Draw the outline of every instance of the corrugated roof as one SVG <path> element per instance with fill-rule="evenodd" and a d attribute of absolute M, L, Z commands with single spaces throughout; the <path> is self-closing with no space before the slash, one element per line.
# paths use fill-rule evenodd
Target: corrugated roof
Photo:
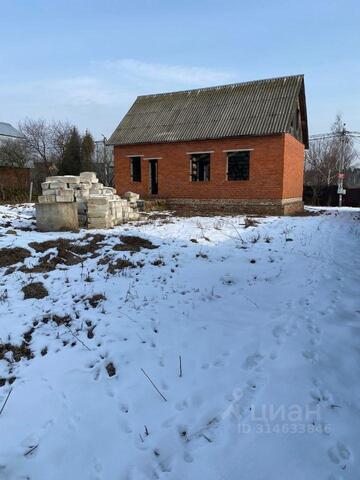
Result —
<path fill-rule="evenodd" d="M 9 123 L 1 122 L 0 123 L 0 136 L 3 136 L 20 138 L 22 137 L 21 133 L 10 124 Z"/>
<path fill-rule="evenodd" d="M 303 75 L 292 76 L 214 87 L 169 93 L 139 96 L 112 135 L 109 144 L 120 145 L 183 141 L 229 137 L 263 135 L 281 133 L 289 131 L 291 117 L 299 100 L 302 111 L 304 144 L 307 144 L 307 128 L 306 111 Z"/>

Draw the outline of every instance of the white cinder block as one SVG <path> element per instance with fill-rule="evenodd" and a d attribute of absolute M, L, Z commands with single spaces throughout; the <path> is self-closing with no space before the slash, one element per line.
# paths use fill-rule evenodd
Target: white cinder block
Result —
<path fill-rule="evenodd" d="M 105 197 L 98 195 L 90 195 L 88 200 L 88 204 L 91 205 L 95 204 L 104 205 L 108 205 L 109 201 L 110 200 L 106 197 Z"/>
<path fill-rule="evenodd" d="M 89 197 L 89 192 L 86 190 L 78 190 L 80 191 L 75 191 L 75 197 L 77 201 L 83 201 L 88 199 Z"/>
<path fill-rule="evenodd" d="M 75 201 L 75 197 L 74 192 L 72 189 L 57 189 L 56 191 L 55 189 L 56 196 L 56 200 L 59 201 Z"/>
<path fill-rule="evenodd" d="M 110 187 L 103 187 L 103 192 L 106 194 L 115 194 L 116 192 L 116 190 L 114 188 Z"/>
<path fill-rule="evenodd" d="M 84 182 L 86 181 L 79 183 L 79 188 L 82 190 L 88 190 L 90 189 L 92 184 L 90 183 L 92 182 Z"/>
<path fill-rule="evenodd" d="M 111 187 L 105 187 L 96 177 L 95 172 L 82 172 L 79 177 L 70 175 L 47 177 L 45 182 L 42 183 L 42 187 L 43 195 L 39 196 L 39 203 L 72 202 L 76 202 L 79 218 L 80 227 L 88 225 L 89 228 L 110 228 L 130 219 L 135 220 L 139 218 L 137 203 L 139 195 L 133 192 L 127 192 L 122 198 L 116 194 L 116 190 Z"/>
<path fill-rule="evenodd" d="M 80 182 L 85 182 L 83 181 L 92 182 L 96 183 L 98 180 L 96 177 L 96 173 L 94 172 L 81 172 L 80 175 Z"/>
<path fill-rule="evenodd" d="M 110 212 L 89 212 L 89 209 L 88 211 L 88 216 L 89 220 L 92 219 L 99 219 L 104 218 L 108 219 L 112 216 L 108 213 Z"/>
<path fill-rule="evenodd" d="M 58 182 L 67 183 L 64 179 L 64 177 L 62 176 L 49 176 L 51 177 L 46 177 L 46 182 Z"/>
<path fill-rule="evenodd" d="M 80 178 L 77 176 L 69 175 L 65 175 L 61 178 L 65 179 L 63 180 L 65 183 L 72 184 L 79 184 L 80 182 Z"/>
<path fill-rule="evenodd" d="M 56 196 L 54 195 L 48 195 L 44 196 L 38 196 L 38 202 L 41 203 L 55 203 L 56 199 Z"/>
<path fill-rule="evenodd" d="M 124 194 L 124 198 L 131 200 L 130 199 L 138 200 L 140 197 L 140 195 L 136 193 L 132 192 L 127 192 Z"/>
<path fill-rule="evenodd" d="M 54 189 L 58 189 L 67 188 L 66 183 L 59 181 L 54 181 L 50 182 L 47 183 L 49 183 L 49 187 L 47 188 Z"/>
<path fill-rule="evenodd" d="M 72 196 L 68 195 L 56 195 L 56 202 L 73 202 L 74 200 L 74 198 Z"/>

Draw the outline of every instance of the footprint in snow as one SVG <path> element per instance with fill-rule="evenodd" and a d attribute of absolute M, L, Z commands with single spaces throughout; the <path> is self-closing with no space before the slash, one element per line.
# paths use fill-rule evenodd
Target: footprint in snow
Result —
<path fill-rule="evenodd" d="M 339 441 L 338 441 L 336 445 L 328 449 L 328 455 L 330 459 L 334 464 L 338 464 L 342 463 L 342 464 L 351 458 L 351 453 L 347 446 L 343 443 Z"/>
<path fill-rule="evenodd" d="M 188 404 L 186 400 L 178 402 L 177 402 L 175 406 L 175 408 L 179 411 L 181 411 L 188 407 Z"/>
<path fill-rule="evenodd" d="M 42 428 L 45 432 L 46 431 L 54 426 L 55 423 L 53 419 L 51 419 L 47 420 L 42 426 Z"/>
<path fill-rule="evenodd" d="M 313 337 L 312 339 L 311 337 L 310 343 L 312 346 L 316 346 L 320 344 L 321 340 L 320 337 Z"/>
<path fill-rule="evenodd" d="M 80 418 L 79 416 L 71 416 L 70 418 L 69 416 L 68 423 L 67 421 L 69 429 L 74 431 L 78 429 L 79 428 L 78 426 Z"/>
<path fill-rule="evenodd" d="M 103 468 L 100 462 L 96 459 L 94 459 L 94 468 L 95 472 L 100 473 L 102 472 Z"/>
<path fill-rule="evenodd" d="M 217 367 L 221 367 L 225 366 L 225 363 L 223 359 L 216 359 L 213 363 L 214 366 Z"/>
<path fill-rule="evenodd" d="M 253 354 L 248 356 L 245 361 L 243 365 L 244 368 L 249 370 L 254 368 L 258 366 L 263 359 L 264 357 L 260 354 L 256 352 L 256 353 Z"/>
<path fill-rule="evenodd" d="M 185 452 L 183 457 L 185 462 L 188 463 L 192 463 L 194 459 L 190 453 L 186 452 Z"/>
<path fill-rule="evenodd" d="M 321 334 L 321 330 L 314 322 L 310 321 L 308 321 L 307 324 L 307 329 L 310 334 L 315 335 L 319 335 Z"/>
<path fill-rule="evenodd" d="M 333 402 L 332 395 L 326 390 L 320 389 L 316 389 L 318 390 L 314 390 L 310 391 L 310 395 L 313 400 L 313 402 L 312 402 L 314 405 L 319 404 L 331 404 L 332 406 Z"/>
<path fill-rule="evenodd" d="M 276 342 L 279 346 L 282 342 L 283 344 L 283 337 L 285 336 L 286 332 L 286 330 L 284 326 L 280 325 L 277 325 L 273 328 L 272 333 L 276 340 Z"/>
<path fill-rule="evenodd" d="M 313 363 L 316 363 L 318 359 L 318 355 L 314 352 L 310 350 L 307 350 L 302 352 L 303 357 L 309 360 Z"/>
<path fill-rule="evenodd" d="M 193 394 L 191 398 L 191 402 L 192 406 L 197 407 L 201 406 L 203 403 L 203 399 L 200 395 L 196 394 Z"/>
<path fill-rule="evenodd" d="M 228 407 L 224 411 L 222 415 L 223 420 L 229 417 L 237 421 L 237 422 L 248 414 L 249 414 L 253 407 L 254 400 L 258 392 L 261 387 L 265 382 L 265 380 L 259 378 L 255 380 L 247 382 L 246 386 L 242 388 L 235 389 L 232 394 L 233 399 Z"/>
<path fill-rule="evenodd" d="M 176 418 L 177 417 L 173 416 L 167 419 L 162 423 L 162 427 L 167 428 L 171 427 L 173 424 Z"/>
<path fill-rule="evenodd" d="M 307 307 L 310 305 L 310 302 L 308 298 L 304 297 L 302 297 L 301 299 L 300 297 L 299 304 L 300 306 Z"/>
<path fill-rule="evenodd" d="M 120 419 L 119 424 L 120 428 L 124 433 L 129 434 L 133 432 L 132 428 L 130 426 L 127 421 L 121 420 Z"/>
<path fill-rule="evenodd" d="M 119 406 L 119 408 L 122 413 L 126 413 L 126 415 L 129 411 L 129 408 L 127 404 L 123 403 L 122 402 Z"/>

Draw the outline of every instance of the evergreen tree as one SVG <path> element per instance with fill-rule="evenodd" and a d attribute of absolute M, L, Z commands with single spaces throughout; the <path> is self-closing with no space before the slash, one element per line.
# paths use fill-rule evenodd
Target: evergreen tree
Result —
<path fill-rule="evenodd" d="M 79 175 L 81 171 L 81 138 L 78 131 L 76 127 L 74 127 L 71 132 L 69 139 L 65 145 L 63 157 L 61 167 L 61 175 Z"/>
<path fill-rule="evenodd" d="M 85 134 L 82 138 L 81 151 L 81 171 L 94 171 L 93 158 L 94 153 L 95 149 L 95 143 L 92 136 L 90 132 L 86 130 Z"/>

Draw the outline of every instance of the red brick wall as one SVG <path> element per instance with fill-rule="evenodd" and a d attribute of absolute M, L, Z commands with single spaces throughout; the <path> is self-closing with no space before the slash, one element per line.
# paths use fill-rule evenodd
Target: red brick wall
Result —
<path fill-rule="evenodd" d="M 259 137 L 243 137 L 227 139 L 185 142 L 150 144 L 127 146 L 119 146 L 114 148 L 115 164 L 115 183 L 117 191 L 120 195 L 128 191 L 138 192 L 143 197 L 150 197 L 149 192 L 149 165 L 146 158 L 158 158 L 158 184 L 159 190 L 157 198 L 200 199 L 277 199 L 286 198 L 283 190 L 284 164 L 284 150 L 285 144 L 290 156 L 289 163 L 295 158 L 297 164 L 303 163 L 303 158 L 296 158 L 302 152 L 291 144 L 284 135 L 275 135 Z M 227 157 L 225 150 L 238 149 L 247 149 L 251 149 L 250 160 L 250 179 L 246 181 L 227 181 L 226 177 Z M 211 180 L 207 182 L 190 182 L 190 156 L 187 152 L 203 152 L 211 150 Z M 130 176 L 130 156 L 142 155 L 142 183 L 132 182 Z M 286 187 L 293 197 L 292 192 L 299 189 Z"/>
<path fill-rule="evenodd" d="M 304 145 L 291 135 L 289 134 L 285 134 L 284 141 L 284 148 L 285 152 L 284 159 L 284 167 L 283 190 L 283 198 L 294 198 L 298 197 L 302 198 L 303 194 L 304 159 Z"/>
<path fill-rule="evenodd" d="M 30 168 L 20 168 L 12 167 L 0 166 L 0 185 L 4 188 L 25 189 L 29 189 L 30 179 Z"/>

